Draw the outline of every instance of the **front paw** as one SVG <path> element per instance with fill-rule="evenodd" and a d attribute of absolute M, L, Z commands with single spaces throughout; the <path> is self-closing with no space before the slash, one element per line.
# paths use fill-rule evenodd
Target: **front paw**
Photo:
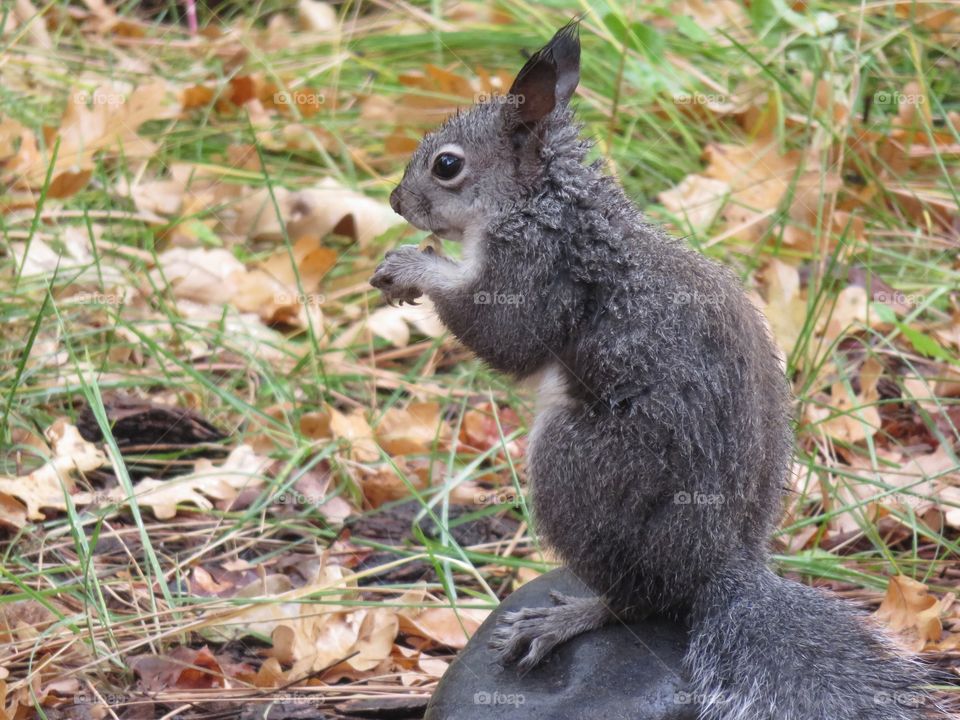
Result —
<path fill-rule="evenodd" d="M 503 666 L 516 665 L 521 674 L 528 672 L 539 664 L 561 640 L 554 618 L 554 608 L 523 608 L 517 611 L 504 613 L 495 627 L 488 645 L 498 662 Z"/>
<path fill-rule="evenodd" d="M 370 284 L 381 291 L 390 304 L 394 302 L 416 304 L 414 301 L 423 294 L 421 284 L 428 256 L 412 245 L 398 248 L 387 252 L 383 261 L 378 267 L 370 280 Z"/>

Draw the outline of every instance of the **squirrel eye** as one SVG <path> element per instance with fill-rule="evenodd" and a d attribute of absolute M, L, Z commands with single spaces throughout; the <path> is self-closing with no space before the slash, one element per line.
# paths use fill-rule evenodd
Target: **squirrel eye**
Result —
<path fill-rule="evenodd" d="M 435 159 L 433 163 L 432 170 L 433 175 L 439 179 L 447 181 L 451 180 L 458 176 L 462 170 L 464 165 L 464 158 L 451 152 L 441 152 Z"/>

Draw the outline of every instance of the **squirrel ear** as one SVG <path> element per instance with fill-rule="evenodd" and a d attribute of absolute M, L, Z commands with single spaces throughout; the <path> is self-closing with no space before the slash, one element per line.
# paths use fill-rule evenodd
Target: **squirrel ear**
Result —
<path fill-rule="evenodd" d="M 519 122 L 527 126 L 538 122 L 559 106 L 565 106 L 572 96 L 579 81 L 580 65 L 579 17 L 558 30 L 549 43 L 532 55 L 517 75 L 510 89 L 510 95 L 521 100 L 516 104 Z"/>

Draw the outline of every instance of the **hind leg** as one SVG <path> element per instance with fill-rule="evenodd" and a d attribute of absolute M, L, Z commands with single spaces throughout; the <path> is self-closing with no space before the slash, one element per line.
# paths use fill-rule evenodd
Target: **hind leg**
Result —
<path fill-rule="evenodd" d="M 527 608 L 504 614 L 494 632 L 489 645 L 503 665 L 516 664 L 519 670 L 524 673 L 535 667 L 557 646 L 578 635 L 601 627 L 614 619 L 613 614 L 601 597 L 577 597 L 554 592 L 550 595 L 555 603 L 553 607 Z"/>

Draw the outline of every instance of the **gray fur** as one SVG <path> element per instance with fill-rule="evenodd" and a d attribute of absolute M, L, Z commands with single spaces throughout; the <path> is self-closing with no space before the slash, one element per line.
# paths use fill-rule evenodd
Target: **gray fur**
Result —
<path fill-rule="evenodd" d="M 530 61 L 552 66 L 524 68 L 513 89 L 558 100 L 544 113 L 519 113 L 516 102 L 487 102 L 455 117 L 423 140 L 391 202 L 415 226 L 471 243 L 467 262 L 454 262 L 406 246 L 389 253 L 371 282 L 391 300 L 410 301 L 425 292 L 450 330 L 488 364 L 519 379 L 546 374 L 528 458 L 534 516 L 540 535 L 602 599 L 597 601 L 622 619 L 663 612 L 688 621 L 692 643 L 686 662 L 706 720 L 903 720 L 925 717 L 932 707 L 921 692 L 921 708 L 900 701 L 924 682 L 924 674 L 846 606 L 814 590 L 777 577 L 767 567 L 767 539 L 778 518 L 792 451 L 789 390 L 766 326 L 730 272 L 649 224 L 612 179 L 584 160 L 588 148 L 566 104 L 571 86 L 570 30 Z M 544 617 L 570 625 L 550 630 L 548 622 L 508 619 L 495 644 L 505 661 L 532 667 L 557 643 L 610 617 L 584 609 L 584 622 L 569 622 L 570 604 L 544 610 Z M 439 185 L 430 172 L 435 153 L 450 144 L 463 151 L 465 170 L 453 187 Z"/>

